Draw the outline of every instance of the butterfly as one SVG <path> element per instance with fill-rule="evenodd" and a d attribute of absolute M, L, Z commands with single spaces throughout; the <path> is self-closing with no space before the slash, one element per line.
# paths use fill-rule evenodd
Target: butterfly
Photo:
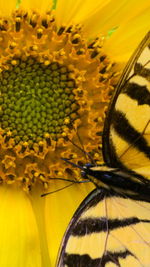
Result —
<path fill-rule="evenodd" d="M 102 148 L 105 165 L 101 166 L 85 165 L 82 171 L 86 177 L 97 186 L 83 201 L 75 213 L 67 229 L 62 242 L 58 258 L 57 267 L 80 267 L 127 266 L 131 267 L 138 266 L 150 267 L 150 31 L 142 41 L 129 61 L 123 72 L 107 112 L 102 139 Z"/>

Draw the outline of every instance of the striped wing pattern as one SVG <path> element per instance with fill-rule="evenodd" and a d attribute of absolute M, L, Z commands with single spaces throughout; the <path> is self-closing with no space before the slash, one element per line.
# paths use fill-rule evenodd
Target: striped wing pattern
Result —
<path fill-rule="evenodd" d="M 150 207 L 149 203 L 141 200 L 130 199 L 116 193 L 108 191 L 102 188 L 100 189 L 95 189 L 83 202 L 75 214 L 70 224 L 62 243 L 62 248 L 58 265 L 60 267 L 91 267 L 116 266 L 127 267 L 150 266 Z"/>
<path fill-rule="evenodd" d="M 104 157 L 109 166 L 127 170 L 130 171 L 145 181 L 150 180 L 150 32 L 148 34 L 142 43 L 129 63 L 124 73 L 113 101 L 108 115 L 105 132 L 107 132 L 104 142 Z"/>

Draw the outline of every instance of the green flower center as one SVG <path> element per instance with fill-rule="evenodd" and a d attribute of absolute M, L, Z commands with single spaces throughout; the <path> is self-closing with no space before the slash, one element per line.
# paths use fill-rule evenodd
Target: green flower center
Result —
<path fill-rule="evenodd" d="M 2 72 L 0 75 L 0 126 L 4 131 L 4 136 L 9 131 L 17 144 L 21 141 L 30 141 L 30 143 L 38 142 L 44 139 L 46 134 L 50 134 L 51 137 L 56 140 L 62 133 L 65 125 L 70 122 L 71 124 L 77 117 L 77 113 L 79 106 L 75 99 L 75 95 L 72 90 L 75 89 L 75 81 L 69 78 L 69 72 L 66 66 L 63 66 L 55 62 L 52 63 L 47 66 L 41 63 L 30 57 L 26 61 L 20 60 L 12 60 L 10 69 Z"/>

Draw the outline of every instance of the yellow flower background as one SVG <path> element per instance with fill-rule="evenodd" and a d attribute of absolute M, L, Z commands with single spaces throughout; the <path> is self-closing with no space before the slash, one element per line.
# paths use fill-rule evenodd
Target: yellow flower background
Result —
<path fill-rule="evenodd" d="M 105 110 L 123 67 L 140 41 L 149 30 L 150 1 L 121 0 L 76 1 L 68 0 L 57 0 L 57 4 L 47 0 L 43 1 L 29 0 L 23 1 L 19 4 L 12 0 L 6 2 L 0 1 L 0 49 L 1 53 L 0 62 L 2 97 L 9 103 L 6 93 L 2 91 L 5 86 L 4 79 L 10 81 L 8 73 L 19 71 L 21 67 L 25 69 L 21 72 L 25 74 L 28 61 L 33 58 L 31 72 L 34 67 L 34 62 L 41 65 L 43 73 L 47 78 L 45 69 L 50 66 L 51 72 L 57 74 L 53 68 L 57 67 L 62 79 L 59 86 L 65 81 L 67 85 L 66 94 L 68 94 L 68 88 L 74 87 L 69 100 L 73 97 L 72 110 L 64 116 L 63 127 L 59 127 L 56 132 L 50 128 L 46 129 L 42 136 L 30 133 L 33 140 L 29 140 L 29 136 L 21 136 L 21 141 L 16 137 L 21 130 L 14 131 L 9 124 L 9 114 L 3 113 L 8 116 L 8 122 L 2 121 L 0 136 L 0 177 L 0 227 L 0 266 L 5 267 L 11 266 L 16 267 L 54 267 L 62 238 L 69 221 L 80 203 L 94 187 L 91 183 L 77 183 L 65 189 L 41 198 L 43 193 L 56 191 L 72 183 L 54 178 L 69 179 L 75 181 L 81 180 L 79 171 L 69 166 L 59 158 L 64 157 L 72 158 L 75 163 L 86 164 L 85 156 L 82 151 L 83 147 L 97 162 L 101 161 L 101 139 L 98 133 L 102 131 Z M 62 75 L 66 66 L 67 77 Z M 21 84 L 23 80 L 19 80 L 19 73 L 16 80 Z M 31 93 L 35 98 L 35 91 Z M 4 104 L 1 111 L 5 110 Z M 14 97 L 11 92 L 10 97 Z M 75 146 L 77 144 L 81 149 Z M 48 145 L 50 141 L 52 145 Z"/>

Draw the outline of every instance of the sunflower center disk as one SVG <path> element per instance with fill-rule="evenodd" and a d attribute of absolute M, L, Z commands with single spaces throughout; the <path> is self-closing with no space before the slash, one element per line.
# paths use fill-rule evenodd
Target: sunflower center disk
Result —
<path fill-rule="evenodd" d="M 12 60 L 10 70 L 2 72 L 0 76 L 0 124 L 5 136 L 9 134 L 14 140 L 14 145 L 20 143 L 27 142 L 28 146 L 32 147 L 34 143 L 38 143 L 44 139 L 49 134 L 52 139 L 57 140 L 62 135 L 65 125 L 73 122 L 77 117 L 77 113 L 79 106 L 76 101 L 73 91 L 75 87 L 75 80 L 67 78 L 69 72 L 66 66 L 62 66 L 55 62 L 54 62 L 47 66 L 41 63 L 30 57 L 26 61 L 18 60 Z"/>
<path fill-rule="evenodd" d="M 54 12 L 47 12 L 41 16 L 34 11 L 29 13 L 21 8 L 16 10 L 8 20 L 1 18 L 0 27 L 0 131 L 0 183 L 5 182 L 9 184 L 16 183 L 26 191 L 29 192 L 36 183 L 42 184 L 46 190 L 54 178 L 74 179 L 79 180 L 81 175 L 80 171 L 65 162 L 60 158 L 68 158 L 76 164 L 80 165 L 84 165 L 86 161 L 83 149 L 90 154 L 95 161 L 99 160 L 101 153 L 100 147 L 101 143 L 100 137 L 103 126 L 104 113 L 106 105 L 109 101 L 109 94 L 113 89 L 116 84 L 117 79 L 116 66 L 107 56 L 103 51 L 103 39 L 99 38 L 88 41 L 85 35 L 82 25 L 70 25 L 57 27 Z"/>

